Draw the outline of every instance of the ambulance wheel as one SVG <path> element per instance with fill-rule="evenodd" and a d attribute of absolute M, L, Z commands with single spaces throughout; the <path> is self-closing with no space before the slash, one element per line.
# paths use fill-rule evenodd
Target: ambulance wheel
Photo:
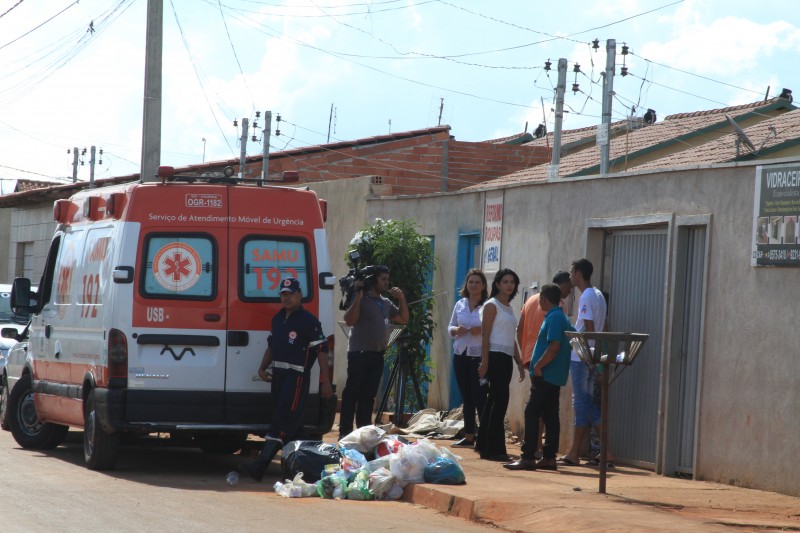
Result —
<path fill-rule="evenodd" d="M 91 390 L 87 398 L 84 408 L 84 433 L 83 442 L 85 463 L 90 470 L 111 470 L 115 467 L 119 449 L 120 437 L 118 433 L 110 434 L 105 432 L 100 425 L 97 417 L 95 395 L 95 391 Z"/>
<path fill-rule="evenodd" d="M 0 429 L 7 430 L 9 429 L 8 420 L 8 409 L 9 393 L 7 383 L 7 378 L 5 374 L 0 375 Z"/>
<path fill-rule="evenodd" d="M 8 425 L 16 442 L 24 449 L 53 449 L 62 443 L 66 437 L 69 427 L 61 425 L 41 422 L 36 412 L 32 387 L 32 380 L 30 374 L 25 374 L 18 381 L 8 396 L 7 413 Z"/>
<path fill-rule="evenodd" d="M 242 449 L 247 439 L 247 434 L 242 433 L 224 434 L 201 434 L 195 435 L 194 440 L 195 444 L 205 453 L 220 454 L 232 454 Z"/>

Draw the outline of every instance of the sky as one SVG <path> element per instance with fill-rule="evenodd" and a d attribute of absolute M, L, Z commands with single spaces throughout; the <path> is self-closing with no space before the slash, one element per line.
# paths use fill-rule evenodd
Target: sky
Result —
<path fill-rule="evenodd" d="M 163 0 L 163 70 L 161 164 L 179 166 L 239 158 L 242 117 L 258 123 L 257 140 L 247 142 L 247 155 L 262 153 L 263 112 L 272 111 L 271 152 L 448 124 L 457 141 L 481 141 L 533 130 L 543 121 L 552 132 L 558 58 L 568 59 L 564 129 L 592 126 L 601 122 L 602 80 L 608 39 L 616 40 L 613 121 L 655 109 L 659 121 L 670 114 L 720 108 L 776 97 L 784 87 L 800 91 L 800 13 L 784 0 L 752 2 L 736 0 L 640 0 L 543 2 L 534 0 Z M 73 181 L 72 148 L 87 149 L 76 170 L 79 181 L 90 179 L 90 146 L 98 148 L 95 179 L 134 174 L 140 171 L 147 0 L 0 0 L 0 185 L 8 193 L 17 179 Z"/>

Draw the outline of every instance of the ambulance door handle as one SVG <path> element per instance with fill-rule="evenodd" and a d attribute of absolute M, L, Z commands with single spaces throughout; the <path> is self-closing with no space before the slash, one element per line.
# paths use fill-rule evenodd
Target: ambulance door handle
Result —
<path fill-rule="evenodd" d="M 249 333 L 246 331 L 228 331 L 228 346 L 235 347 L 241 347 L 248 346 L 249 342 Z"/>
<path fill-rule="evenodd" d="M 214 313 L 204 314 L 204 320 L 210 322 L 219 322 L 221 318 L 219 314 Z"/>
<path fill-rule="evenodd" d="M 45 337 L 49 339 L 51 335 L 51 330 L 52 332 L 51 324 L 50 326 L 49 324 L 45 326 Z"/>

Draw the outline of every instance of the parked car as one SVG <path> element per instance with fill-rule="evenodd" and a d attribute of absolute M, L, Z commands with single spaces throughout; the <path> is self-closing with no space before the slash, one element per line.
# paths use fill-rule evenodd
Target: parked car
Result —
<path fill-rule="evenodd" d="M 5 326 L 2 330 L 2 341 L 10 341 L 14 345 L 5 357 L 3 365 L 0 369 L 0 429 L 9 430 L 9 421 L 8 402 L 11 390 L 21 377 L 28 358 L 28 328 L 24 329 L 22 333 L 15 333 L 16 329 Z M 30 412 L 22 419 L 28 419 L 27 425 L 33 428 L 40 425 L 31 401 Z M 14 334 L 14 338 L 5 338 Z M 32 415 L 36 420 L 31 420 Z"/>
<path fill-rule="evenodd" d="M 0 344 L 0 428 L 8 430 L 8 401 L 12 387 L 19 379 L 26 361 L 27 353 L 27 325 L 31 319 L 29 313 L 17 313 L 11 307 L 11 285 L 5 284 L 0 284 Z M 34 422 L 34 426 L 38 424 L 38 419 Z M 24 343 L 18 343 L 21 339 Z"/>

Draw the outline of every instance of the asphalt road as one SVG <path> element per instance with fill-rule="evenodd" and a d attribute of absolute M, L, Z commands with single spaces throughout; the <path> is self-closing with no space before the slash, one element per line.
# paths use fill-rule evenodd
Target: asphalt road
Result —
<path fill-rule="evenodd" d="M 402 502 L 371 502 L 324 500 L 317 498 L 288 499 L 276 495 L 271 486 L 280 479 L 279 465 L 275 461 L 261 484 L 244 478 L 232 488 L 226 482 L 226 474 L 235 469 L 242 457 L 205 454 L 196 449 L 171 445 L 164 439 L 149 439 L 144 443 L 123 447 L 116 470 L 108 472 L 89 471 L 83 464 L 81 432 L 72 430 L 63 445 L 52 451 L 22 450 L 7 431 L 0 431 L 0 531 L 7 533 L 25 532 L 152 531 L 232 532 L 247 531 L 399 531 L 408 532 L 453 531 L 463 532 L 486 531 L 487 527 Z"/>

